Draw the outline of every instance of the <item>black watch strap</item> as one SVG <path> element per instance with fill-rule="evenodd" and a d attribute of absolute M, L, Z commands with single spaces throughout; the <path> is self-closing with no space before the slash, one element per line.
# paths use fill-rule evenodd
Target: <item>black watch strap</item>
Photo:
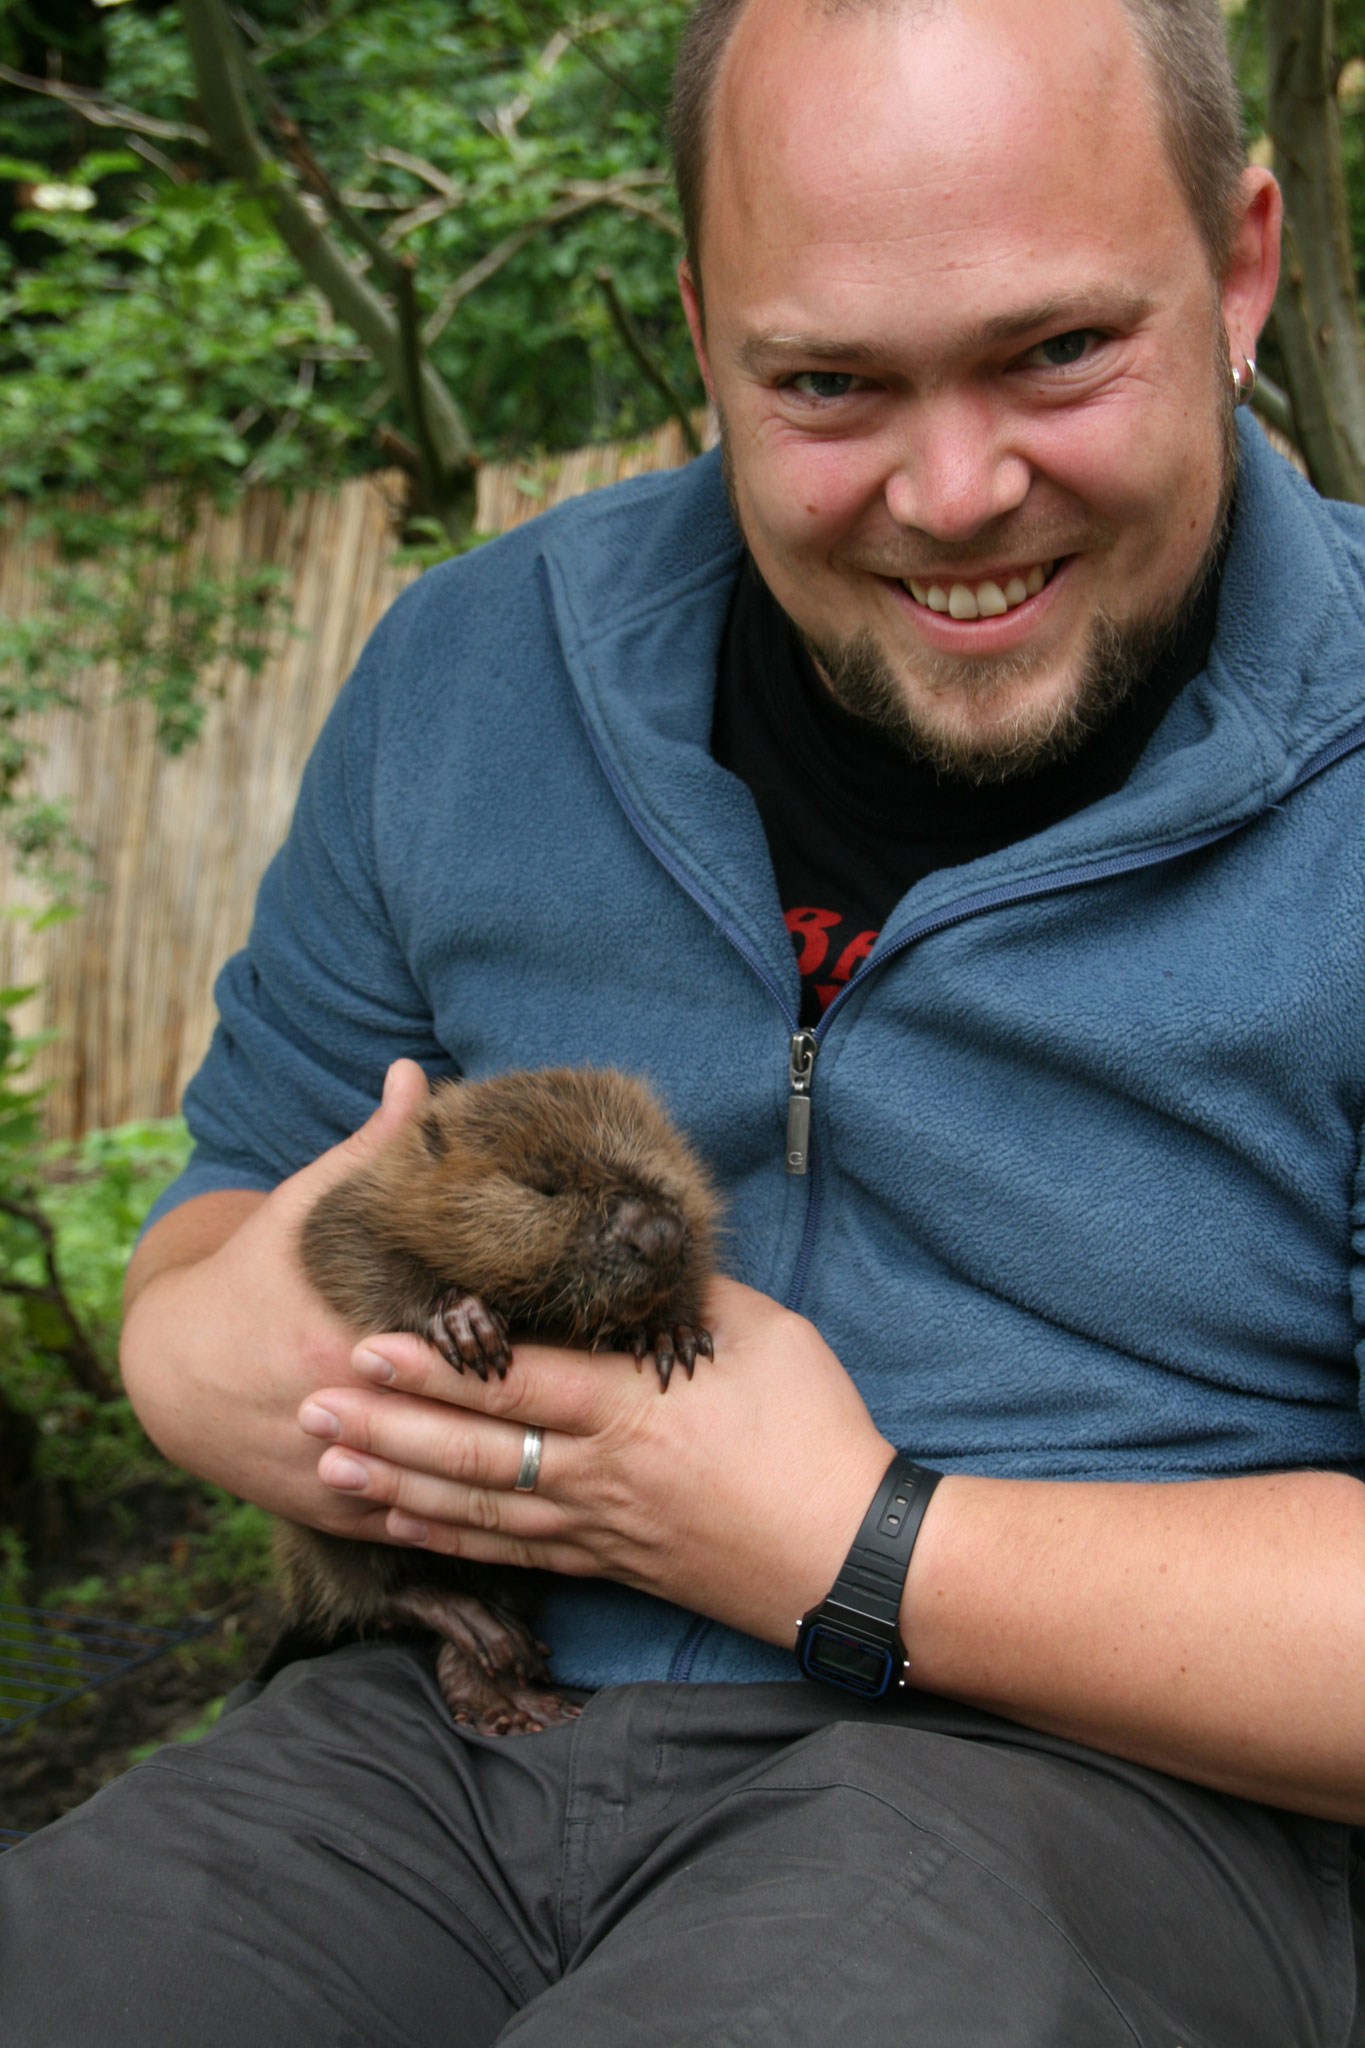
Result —
<path fill-rule="evenodd" d="M 926 1509 L 942 1474 L 897 1454 L 890 1463 L 827 1598 L 801 1620 L 797 1644 L 798 1661 L 805 1675 L 839 1685 L 870 1698 L 884 1698 L 904 1682 L 905 1648 L 899 1633 L 899 1610 L 911 1555 Z"/>
<path fill-rule="evenodd" d="M 910 1559 L 925 1511 L 942 1474 L 897 1454 L 891 1461 L 828 1598 L 897 1621 Z"/>

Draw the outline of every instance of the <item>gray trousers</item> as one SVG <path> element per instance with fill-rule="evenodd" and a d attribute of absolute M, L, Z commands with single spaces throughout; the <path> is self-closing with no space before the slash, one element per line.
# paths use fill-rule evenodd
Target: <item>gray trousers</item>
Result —
<path fill-rule="evenodd" d="M 1356 1983 L 1349 1914 L 1348 1830 L 1217 1795 L 922 1694 L 887 1713 L 815 1685 L 638 1685 L 596 1694 L 579 1721 L 523 1739 L 481 1739 L 451 1726 L 419 1648 L 359 1645 L 288 1669 L 197 1745 L 166 1747 L 69 1817 L 0 1859 L 0 2038 L 11 2048 L 618 2048 L 830 2048 L 841 2041 L 895 2048 L 1340 2048 L 1350 2037 Z"/>

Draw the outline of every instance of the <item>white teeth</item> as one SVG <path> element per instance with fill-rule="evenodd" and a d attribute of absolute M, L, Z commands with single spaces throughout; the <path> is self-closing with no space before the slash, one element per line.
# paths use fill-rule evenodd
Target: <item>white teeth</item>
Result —
<path fill-rule="evenodd" d="M 907 578 L 904 585 L 916 601 L 937 613 L 947 613 L 958 621 L 1001 616 L 1041 591 L 1055 567 L 1055 562 L 1034 565 L 1026 574 L 1015 573 L 1002 585 L 994 579 L 985 579 L 974 587 L 957 581 L 946 588 L 940 583 L 927 584 Z"/>

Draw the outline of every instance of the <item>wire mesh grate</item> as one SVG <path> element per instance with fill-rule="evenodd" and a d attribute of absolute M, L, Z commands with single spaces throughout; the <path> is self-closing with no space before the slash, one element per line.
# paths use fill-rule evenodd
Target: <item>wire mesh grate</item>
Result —
<path fill-rule="evenodd" d="M 100 1617 L 0 1603 L 0 1735 L 63 1702 L 155 1659 L 180 1644 L 194 1640 L 213 1626 L 213 1616 L 195 1616 L 174 1629 L 157 1628 Z"/>

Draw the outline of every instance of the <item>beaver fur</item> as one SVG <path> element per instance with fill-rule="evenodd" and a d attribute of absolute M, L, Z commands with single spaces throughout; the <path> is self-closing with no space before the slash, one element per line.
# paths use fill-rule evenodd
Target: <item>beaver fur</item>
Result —
<path fill-rule="evenodd" d="M 645 1084 L 612 1069 L 513 1071 L 477 1082 L 446 1082 L 373 1161 L 325 1193 L 305 1219 L 299 1243 L 303 1269 L 316 1290 L 360 1335 L 406 1330 L 430 1341 L 457 1370 L 506 1373 L 513 1333 L 540 1341 L 652 1353 L 662 1390 L 678 1361 L 690 1375 L 697 1355 L 711 1356 L 710 1338 L 700 1321 L 702 1294 L 711 1269 L 718 1203 L 705 1170 Z M 315 1640 L 417 1626 L 442 1636 L 437 1675 L 453 1715 L 489 1733 L 526 1732 L 577 1710 L 545 1686 L 547 1651 L 531 1630 L 539 1575 L 383 1544 L 353 1541 L 282 1522 L 277 1543 L 293 1619 Z"/>

